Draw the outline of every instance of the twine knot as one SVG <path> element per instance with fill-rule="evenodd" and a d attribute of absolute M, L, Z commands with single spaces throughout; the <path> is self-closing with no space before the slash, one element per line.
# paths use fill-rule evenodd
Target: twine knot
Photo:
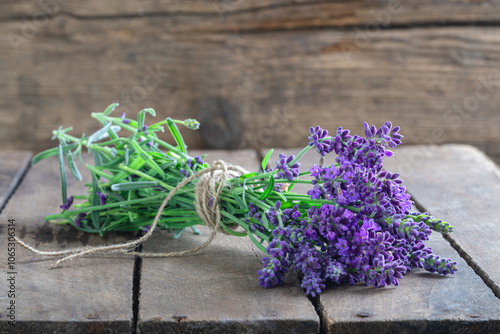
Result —
<path fill-rule="evenodd" d="M 229 164 L 219 159 L 210 167 L 197 172 L 186 178 L 173 189 L 169 193 L 160 206 L 153 222 L 148 231 L 144 236 L 126 243 L 98 246 L 91 246 L 52 252 L 42 251 L 34 248 L 15 237 L 16 243 L 34 253 L 47 256 L 66 256 L 54 263 L 50 268 L 54 268 L 64 261 L 80 257 L 84 255 L 102 252 L 119 252 L 146 257 L 179 257 L 194 253 L 204 248 L 210 244 L 219 230 L 221 222 L 219 200 L 222 190 L 226 185 L 226 179 L 231 178 L 238 177 L 249 172 L 239 166 Z M 138 246 L 148 240 L 156 228 L 162 212 L 167 204 L 177 191 L 197 178 L 198 180 L 195 189 L 195 208 L 198 215 L 202 220 L 212 231 L 208 239 L 202 244 L 192 249 L 177 252 L 159 253 L 141 253 L 132 251 Z"/>

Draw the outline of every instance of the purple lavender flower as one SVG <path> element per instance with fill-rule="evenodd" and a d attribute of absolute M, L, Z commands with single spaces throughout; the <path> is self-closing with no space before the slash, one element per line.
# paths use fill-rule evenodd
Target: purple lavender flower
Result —
<path fill-rule="evenodd" d="M 422 242 L 411 242 L 399 248 L 401 256 L 398 256 L 404 261 L 406 260 L 405 266 L 409 269 L 412 267 L 424 268 L 424 262 L 428 255 L 432 254 L 432 250 L 428 247 Z M 396 252 L 395 254 L 397 257 L 398 255 Z"/>
<path fill-rule="evenodd" d="M 325 154 L 332 152 L 331 140 L 327 139 L 328 135 L 328 131 L 323 129 L 318 126 L 310 128 L 310 136 L 308 137 L 309 141 L 308 146 L 316 146 L 317 151 L 321 156 L 325 156 Z"/>
<path fill-rule="evenodd" d="M 316 187 L 311 190 L 308 191 L 307 194 L 308 195 L 312 198 L 310 199 L 320 199 L 322 195 L 321 191 L 317 188 Z"/>
<path fill-rule="evenodd" d="M 334 178 L 338 175 L 339 171 L 333 164 L 332 166 L 324 168 L 323 173 L 323 180 L 327 180 L 325 181 L 331 180 L 329 181 L 336 179 Z"/>
<path fill-rule="evenodd" d="M 454 274 L 455 271 L 457 271 L 456 262 L 446 258 L 441 258 L 437 255 L 429 254 L 424 260 L 424 269 L 430 272 L 437 272 L 443 275 Z"/>
<path fill-rule="evenodd" d="M 374 232 L 373 230 L 369 232 L 369 237 L 368 244 L 365 250 L 367 254 L 368 254 L 375 258 L 381 255 L 385 258 L 389 257 L 390 253 L 394 250 L 393 244 L 396 239 L 388 232 Z"/>
<path fill-rule="evenodd" d="M 74 198 L 75 197 L 71 196 L 67 198 L 65 202 L 61 206 L 60 204 L 60 208 L 64 210 L 68 210 L 71 206 L 73 204 Z"/>
<path fill-rule="evenodd" d="M 391 284 L 398 285 L 398 279 L 401 279 L 403 274 L 407 271 L 405 267 L 401 265 L 401 261 L 395 259 L 391 256 L 385 257 L 379 254 L 373 261 L 373 268 L 368 270 L 365 275 L 366 277 L 365 281 L 367 285 L 373 285 L 376 287 L 383 287 Z"/>
<path fill-rule="evenodd" d="M 277 285 L 283 285 L 285 278 L 285 274 L 287 271 L 283 266 L 283 265 L 279 260 L 275 259 L 271 259 L 268 257 L 263 257 L 264 268 L 257 272 L 259 276 L 259 284 L 266 288 L 270 288 Z"/>
<path fill-rule="evenodd" d="M 302 271 L 304 275 L 301 285 L 308 295 L 315 296 L 324 289 L 324 283 L 328 281 L 339 284 L 363 282 L 378 287 L 397 285 L 405 273 L 413 267 L 422 267 L 429 271 L 447 275 L 456 271 L 456 263 L 433 255 L 431 249 L 422 242 L 428 239 L 432 229 L 447 232 L 452 230 L 450 225 L 425 213 L 410 213 L 412 202 L 398 174 L 384 171 L 382 167 L 383 159 L 393 154 L 388 149 L 401 144 L 402 137 L 398 132 L 400 127 L 393 127 L 389 121 L 378 128 L 364 124 L 366 138 L 349 134 L 349 130 L 339 127 L 334 138 L 329 138 L 327 132 L 319 127 L 310 129 L 309 146 L 315 146 L 322 156 L 333 151 L 337 152 L 336 164 L 326 167 L 315 165 L 309 170 L 314 179 L 310 183 L 315 187 L 307 192 L 311 199 L 330 199 L 333 203 L 309 207 L 305 216 L 306 208 L 297 206 L 280 211 L 280 202 L 265 212 L 265 217 L 274 228 L 271 239 L 266 250 L 270 257 L 264 263 L 264 267 L 259 272 L 261 285 L 268 287 L 282 283 L 289 268 Z M 298 166 L 295 174 L 290 171 L 294 166 L 287 166 L 295 157 L 281 154 L 277 163 L 278 177 L 291 180 L 298 175 Z M 257 207 L 249 206 L 249 225 L 251 230 L 258 230 L 261 219 Z"/>
<path fill-rule="evenodd" d="M 301 164 L 297 162 L 290 166 L 288 164 L 294 160 L 296 156 L 292 155 L 288 156 L 287 158 L 284 154 L 280 154 L 279 159 L 276 163 L 276 169 L 279 170 L 277 177 L 281 179 L 281 178 L 285 178 L 293 182 L 293 178 L 298 176 L 299 174 L 299 168 Z"/>
<path fill-rule="evenodd" d="M 293 265 L 295 269 L 300 269 L 304 274 L 308 274 L 312 273 L 316 271 L 322 267 L 321 258 L 321 254 L 316 248 L 312 246 L 308 243 L 303 244 L 295 253 L 293 257 Z"/>
<path fill-rule="evenodd" d="M 194 159 L 197 164 L 203 165 L 204 163 L 204 162 L 200 156 L 195 156 Z"/>
<path fill-rule="evenodd" d="M 354 232 L 354 237 L 353 241 L 359 245 L 364 245 L 366 240 L 369 238 L 368 231 L 364 228 L 362 226 L 358 232 Z"/>
<path fill-rule="evenodd" d="M 336 244 L 335 242 L 335 247 L 338 249 L 339 255 L 344 255 L 347 251 L 348 253 L 349 247 L 346 240 L 341 238 L 338 238 L 338 242 Z"/>
<path fill-rule="evenodd" d="M 309 224 L 305 230 L 304 231 L 304 235 L 307 239 L 312 240 L 316 240 L 317 238 L 317 233 L 313 227 Z"/>
<path fill-rule="evenodd" d="M 322 174 L 323 170 L 319 165 L 315 164 L 310 168 L 309 172 L 311 173 L 311 176 L 318 178 Z"/>
<path fill-rule="evenodd" d="M 301 287 L 306 290 L 306 294 L 311 296 L 314 297 L 317 295 L 321 294 L 322 290 L 324 290 L 325 286 L 324 282 L 323 284 L 323 280 L 319 275 L 319 274 L 315 272 L 312 272 L 304 276 L 303 281 L 302 279 Z"/>
<path fill-rule="evenodd" d="M 265 233 L 266 230 L 264 226 L 254 223 L 250 223 L 249 228 L 250 226 L 251 231 L 254 232 L 258 230 L 259 231 L 263 233 Z"/>
<path fill-rule="evenodd" d="M 325 278 L 332 281 L 336 283 L 340 283 L 343 278 L 346 274 L 344 267 L 340 262 L 334 261 L 328 261 L 326 267 L 325 274 Z"/>
<path fill-rule="evenodd" d="M 81 227 L 81 221 L 86 217 L 87 213 L 83 212 L 81 213 L 79 213 L 75 219 L 74 222 L 77 227 Z"/>
<path fill-rule="evenodd" d="M 200 156 L 196 156 L 193 158 L 189 158 L 187 159 L 187 163 L 189 167 L 190 168 L 192 168 L 196 165 L 194 164 L 203 165 L 204 163 L 204 162 Z"/>
<path fill-rule="evenodd" d="M 361 229 L 365 230 L 366 231 L 372 230 L 376 231 L 380 231 L 381 230 L 380 226 L 376 223 L 374 221 L 372 218 L 363 217 L 363 223 L 361 227 Z"/>
<path fill-rule="evenodd" d="M 96 192 L 96 193 L 99 197 L 100 205 L 104 205 L 106 203 L 108 196 L 107 194 L 100 192 Z"/>
<path fill-rule="evenodd" d="M 337 153 L 335 154 L 340 154 L 343 150 L 344 148 L 348 146 L 348 143 L 350 143 L 350 139 L 353 138 L 349 135 L 350 131 L 349 130 L 345 130 L 341 127 L 340 126 L 337 130 L 336 135 L 331 141 L 331 150 L 335 151 Z"/>
<path fill-rule="evenodd" d="M 293 254 L 293 249 L 290 245 L 291 230 L 278 227 L 273 232 L 273 238 L 266 249 L 267 253 L 272 257 L 263 258 L 263 268 L 258 271 L 260 284 L 265 287 L 270 287 L 283 284 L 286 273 L 291 264 L 290 259 Z"/>

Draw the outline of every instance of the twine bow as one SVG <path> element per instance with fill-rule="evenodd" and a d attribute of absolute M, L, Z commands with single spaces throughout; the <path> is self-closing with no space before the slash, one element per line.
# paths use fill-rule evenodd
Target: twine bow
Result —
<path fill-rule="evenodd" d="M 15 242 L 24 248 L 38 255 L 53 256 L 65 256 L 51 265 L 50 269 L 56 268 L 61 263 L 67 260 L 71 260 L 86 255 L 100 252 L 104 253 L 107 252 L 111 253 L 120 252 L 132 255 L 139 255 L 143 257 L 178 257 L 188 255 L 197 252 L 210 244 L 219 230 L 221 221 L 220 214 L 219 199 L 226 180 L 229 177 L 233 178 L 248 173 L 245 169 L 239 166 L 229 164 L 219 160 L 214 163 L 213 166 L 199 171 L 188 177 L 178 184 L 175 188 L 171 190 L 160 206 L 152 224 L 146 234 L 138 239 L 123 243 L 111 245 L 93 246 L 82 247 L 58 251 L 41 251 L 27 244 L 15 236 Z M 202 244 L 194 248 L 184 251 L 161 253 L 142 253 L 133 251 L 135 248 L 149 239 L 153 233 L 161 216 L 162 211 L 178 190 L 182 188 L 195 179 L 199 179 L 195 189 L 195 208 L 197 213 L 202 220 L 212 231 L 208 239 Z"/>

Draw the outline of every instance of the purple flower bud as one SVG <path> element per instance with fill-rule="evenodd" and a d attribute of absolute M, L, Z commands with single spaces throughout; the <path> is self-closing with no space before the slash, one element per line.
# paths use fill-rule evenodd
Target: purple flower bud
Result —
<path fill-rule="evenodd" d="M 75 197 L 71 196 L 65 200 L 67 201 L 61 205 L 60 204 L 60 208 L 64 210 L 68 210 L 71 206 L 73 203 L 74 198 Z"/>
<path fill-rule="evenodd" d="M 81 213 L 79 213 L 75 219 L 74 222 L 77 227 L 81 227 L 81 221 L 86 217 L 87 213 L 83 212 Z"/>
<path fill-rule="evenodd" d="M 324 139 L 328 136 L 328 131 L 323 129 L 318 126 L 310 128 L 310 136 L 308 137 L 309 141 L 308 146 L 316 146 L 317 152 L 323 156 L 328 153 L 331 153 L 333 149 L 332 145 L 332 141 L 328 139 Z"/>
<path fill-rule="evenodd" d="M 203 165 L 204 163 L 204 162 L 201 158 L 200 156 L 195 156 L 194 158 L 197 164 Z"/>
<path fill-rule="evenodd" d="M 280 171 L 278 172 L 277 177 L 280 178 L 285 178 L 291 181 L 293 180 L 293 178 L 298 176 L 299 174 L 299 167 L 302 165 L 296 161 L 293 165 L 289 166 L 287 165 L 291 162 L 292 162 L 295 157 L 294 155 L 291 155 L 287 158 L 284 154 L 280 154 L 279 159 L 276 163 L 276 169 Z"/>
<path fill-rule="evenodd" d="M 99 192 L 97 192 L 98 196 L 99 196 L 100 204 L 100 205 L 104 205 L 106 203 L 108 196 L 109 195 Z"/>

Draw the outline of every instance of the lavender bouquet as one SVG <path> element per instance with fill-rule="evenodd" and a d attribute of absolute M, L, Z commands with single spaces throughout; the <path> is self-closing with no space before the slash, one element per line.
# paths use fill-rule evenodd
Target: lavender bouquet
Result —
<path fill-rule="evenodd" d="M 308 295 L 315 296 L 321 293 L 327 283 L 364 283 L 378 287 L 397 284 L 407 271 L 417 267 L 443 275 L 454 274 L 457 262 L 434 255 L 424 243 L 432 231 L 452 233 L 452 226 L 425 213 L 411 212 L 412 202 L 398 174 L 383 170 L 383 159 L 394 154 L 388 149 L 398 146 L 403 138 L 398 128 L 387 122 L 378 129 L 365 123 L 365 137 L 351 134 L 340 126 L 334 136 L 318 126 L 310 129 L 308 145 L 295 156 L 280 155 L 274 169 L 266 169 L 273 150 L 262 159 L 262 172 L 241 172 L 225 180 L 218 196 L 206 199 L 206 207 L 213 208 L 216 200 L 219 226 L 226 233 L 241 237 L 248 236 L 257 247 L 268 255 L 263 260 L 263 268 L 258 271 L 260 285 L 268 288 L 282 284 L 289 269 L 303 272 L 302 285 Z M 162 209 L 154 226 L 173 231 L 176 239 L 188 228 L 198 235 L 196 226 L 207 223 L 197 212 L 196 199 L 197 179 L 186 184 L 175 193 L 164 209 L 160 205 L 172 190 L 182 181 L 210 167 L 203 156 L 190 157 L 177 125 L 197 130 L 199 123 L 191 119 L 183 121 L 168 118 L 149 126 L 145 124 L 145 115 L 157 116 L 152 108 L 139 111 L 137 120 L 109 116 L 118 105 L 113 103 L 102 113 L 93 113 L 92 117 L 101 123 L 102 128 L 89 136 L 74 137 L 68 134 L 71 128 L 55 130 L 53 139 L 59 140 L 59 146 L 34 156 L 33 163 L 52 156 L 59 156 L 62 185 L 62 213 L 45 217 L 48 221 L 71 225 L 84 232 L 104 234 L 111 231 L 146 231 L 152 225 L 158 210 Z M 76 163 L 85 146 L 92 155 L 95 163 L 85 165 L 92 178 L 87 194 L 67 196 L 65 167 L 66 163 L 75 179 L 82 179 Z M 311 149 L 317 149 L 321 162 L 307 171 L 300 171 L 300 158 Z M 290 190 L 299 182 L 312 185 L 307 195 L 294 193 Z M 174 146 L 160 139 L 156 133 L 164 131 L 166 126 L 175 140 Z M 323 156 L 336 153 L 335 164 L 322 166 Z M 314 177 L 312 181 L 303 178 L 307 175 Z M 125 130 L 129 136 L 119 136 Z"/>

